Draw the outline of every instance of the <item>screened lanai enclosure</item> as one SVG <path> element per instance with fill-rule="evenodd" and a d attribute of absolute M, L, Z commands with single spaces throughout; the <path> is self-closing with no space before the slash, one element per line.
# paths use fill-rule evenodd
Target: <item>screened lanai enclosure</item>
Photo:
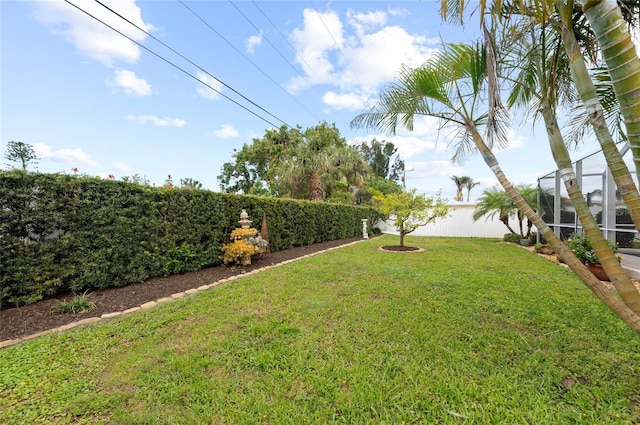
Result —
<path fill-rule="evenodd" d="M 610 240 L 618 243 L 621 248 L 632 248 L 634 241 L 639 242 L 638 232 L 633 224 L 627 209 L 616 189 L 615 183 L 601 151 L 599 151 L 583 158 L 574 163 L 575 172 L 585 198 L 605 237 Z M 563 240 L 568 238 L 574 232 L 582 233 L 582 228 L 557 170 L 539 178 L 538 182 L 540 189 L 539 198 L 542 218 L 554 231 Z M 634 181 L 638 184 L 633 163 L 632 155 L 627 144 L 621 150 L 623 157 L 634 177 Z"/>

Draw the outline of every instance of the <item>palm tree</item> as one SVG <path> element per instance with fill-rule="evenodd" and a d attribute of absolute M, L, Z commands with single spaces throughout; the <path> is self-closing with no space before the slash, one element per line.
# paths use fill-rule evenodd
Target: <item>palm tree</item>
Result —
<path fill-rule="evenodd" d="M 514 229 L 510 226 L 509 220 L 517 211 L 517 207 L 507 192 L 494 187 L 486 189 L 478 200 L 478 203 L 473 215 L 473 220 L 476 221 L 483 217 L 490 218 L 494 218 L 497 214 L 499 220 L 506 226 L 510 233 L 516 233 Z"/>
<path fill-rule="evenodd" d="M 463 199 L 462 188 L 463 190 L 464 184 L 465 184 L 463 179 L 466 177 L 461 177 L 453 175 L 451 178 L 456 186 L 457 190 L 456 195 L 453 199 L 456 201 L 462 201 Z"/>
<path fill-rule="evenodd" d="M 465 183 L 464 185 L 467 191 L 467 202 L 471 201 L 470 200 L 470 191 L 475 187 L 481 184 L 478 182 L 474 181 L 474 179 L 470 177 L 466 177 Z"/>
<path fill-rule="evenodd" d="M 323 178 L 331 180 L 344 176 L 348 183 L 360 187 L 367 177 L 367 164 L 363 157 L 352 148 L 346 145 L 346 140 L 340 136 L 338 129 L 323 122 L 317 126 L 306 130 L 304 134 L 304 140 L 296 145 L 290 158 L 284 160 L 277 173 L 288 183 L 292 186 L 294 191 L 301 191 L 301 185 L 307 185 L 310 200 L 317 201 L 323 200 L 325 196 L 325 184 Z"/>
<path fill-rule="evenodd" d="M 530 238 L 531 232 L 532 222 L 523 214 L 518 209 L 513 200 L 506 191 L 493 187 L 483 191 L 482 195 L 479 199 L 473 215 L 473 220 L 476 221 L 483 217 L 492 218 L 498 215 L 498 219 L 506 226 L 511 233 L 518 233 L 509 225 L 509 218 L 514 217 L 518 219 L 520 235 L 523 239 Z M 517 185 L 516 189 L 529 205 L 535 206 L 534 210 L 538 211 L 538 195 L 539 189 L 525 185 Z M 524 230 L 524 220 L 527 219 L 527 231 Z"/>
<path fill-rule="evenodd" d="M 586 123 L 592 126 L 615 182 L 636 227 L 640 230 L 640 194 L 607 124 L 605 109 L 597 95 L 602 95 L 607 107 L 615 106 L 620 96 L 625 98 L 621 102 L 627 133 L 621 136 L 637 148 L 632 150 L 637 170 L 640 164 L 640 104 L 637 100 L 640 96 L 640 63 L 629 35 L 628 26 L 637 26 L 640 3 L 635 0 L 619 1 L 587 1 L 582 8 L 572 0 L 559 0 L 552 2 L 541 0 L 520 1 L 510 5 L 506 15 L 503 2 L 482 0 L 477 4 L 481 12 L 481 23 L 484 18 L 484 11 L 489 12 L 487 16 L 498 15 L 498 22 L 504 22 L 507 15 L 525 17 L 524 22 L 550 26 L 561 38 L 566 54 L 566 60 L 555 63 L 556 68 L 552 80 L 563 73 L 569 75 L 560 66 L 569 69 L 582 103 Z M 612 72 L 596 68 L 600 75 L 595 75 L 602 81 L 611 81 L 618 95 L 593 85 L 592 75 L 586 67 L 586 58 L 599 58 L 598 49 L 602 44 L 608 47 L 602 51 Z M 466 4 L 458 0 L 441 0 L 443 18 L 460 21 L 465 11 Z M 619 123 L 613 120 L 614 131 L 619 129 Z M 604 243 L 599 242 L 606 256 L 607 248 Z M 514 32 L 516 25 L 509 24 L 509 31 Z M 606 22 L 602 17 L 606 11 Z M 600 67 L 596 61 L 593 66 Z"/>
<path fill-rule="evenodd" d="M 405 67 L 400 71 L 398 79 L 381 92 L 379 103 L 370 110 L 357 116 L 352 122 L 353 127 L 370 127 L 394 133 L 399 125 L 412 131 L 414 115 L 429 115 L 440 119 L 448 126 L 455 125 L 459 135 L 453 159 L 459 159 L 470 153 L 479 152 L 500 183 L 519 209 L 538 229 L 569 266 L 581 279 L 590 290 L 636 332 L 640 335 L 640 317 L 624 303 L 602 287 L 600 283 L 553 232 L 517 191 L 504 174 L 492 150 L 492 146 L 505 144 L 505 113 L 501 106 L 499 90 L 497 86 L 497 74 L 494 47 L 490 39 L 487 44 L 445 46 L 445 50 L 437 54 L 423 66 L 415 69 Z M 489 98 L 489 111 L 482 111 L 480 99 L 487 93 Z M 485 127 L 487 136 L 486 142 L 480 131 L 480 127 Z M 485 92 L 485 83 L 489 86 Z"/>
<path fill-rule="evenodd" d="M 602 234 L 581 193 L 555 114 L 555 108 L 560 98 L 559 92 L 567 67 L 562 67 L 562 42 L 569 57 L 568 62 L 584 102 L 591 108 L 594 126 L 609 166 L 616 174 L 614 178 L 620 190 L 630 202 L 630 210 L 640 206 L 637 191 L 627 170 L 625 177 L 624 164 L 608 130 L 602 115 L 595 113 L 602 109 L 595 96 L 587 97 L 586 94 L 593 94 L 592 83 L 584 65 L 584 57 L 578 46 L 576 32 L 581 32 L 579 13 L 575 13 L 573 0 L 552 2 L 534 0 L 529 2 L 519 2 L 512 12 L 532 18 L 522 20 L 527 25 L 534 23 L 532 34 L 536 31 L 536 36 L 531 38 L 526 54 L 518 55 L 513 62 L 522 66 L 525 77 L 518 81 L 528 83 L 516 88 L 516 94 L 527 100 L 534 98 L 536 93 L 540 94 L 537 100 L 539 107 L 531 107 L 541 113 L 546 126 L 551 148 L 569 195 L 585 231 L 592 243 L 599 259 L 610 276 L 614 285 L 629 308 L 638 316 L 640 312 L 640 293 L 631 282 L 617 260 L 613 251 Z M 464 9 L 464 3 L 443 0 L 443 17 L 453 10 L 458 14 Z M 499 21 L 503 18 L 502 2 L 494 2 L 490 10 L 493 14 L 500 14 Z M 549 25 L 560 29 L 557 33 L 546 31 Z M 636 209 L 634 221 L 640 222 L 640 210 Z M 514 26 L 510 24 L 510 32 L 520 36 Z M 480 1 L 480 9 L 486 10 L 486 1 Z M 633 45 L 628 46 L 636 57 L 633 63 L 638 62 Z M 510 43 L 514 47 L 523 43 L 521 38 L 518 43 Z M 615 12 L 617 5 L 609 8 L 609 12 Z M 626 90 L 638 89 L 627 85 Z M 582 34 L 582 41 L 590 39 Z M 623 21 L 620 13 L 619 25 Z M 636 133 L 640 138 L 640 127 Z M 594 14 L 593 19 L 599 18 Z"/>
<path fill-rule="evenodd" d="M 585 108 L 585 114 L 592 125 L 596 136 L 602 148 L 609 169 L 613 177 L 619 192 L 629 211 L 636 228 L 640 229 L 640 195 L 627 166 L 613 139 L 612 132 L 608 127 L 604 108 L 598 97 L 598 91 L 592 80 L 585 62 L 585 58 L 580 49 L 577 37 L 571 25 L 574 19 L 569 8 L 573 3 L 569 3 L 565 8 L 559 8 L 562 22 L 561 30 L 562 38 L 569 60 L 569 64 L 575 84 Z M 615 96 L 611 96 L 611 91 L 600 91 L 609 99 L 606 103 L 616 105 Z M 618 126 L 617 119 L 613 125 Z"/>
<path fill-rule="evenodd" d="M 516 64 L 517 74 L 515 81 L 515 88 L 509 99 L 511 105 L 515 104 L 524 105 L 528 110 L 541 115 L 544 121 L 551 150 L 570 198 L 585 232 L 612 282 L 630 308 L 640 315 L 640 294 L 622 268 L 608 242 L 600 230 L 597 222 L 584 198 L 556 116 L 556 105 L 562 103 L 563 98 L 572 101 L 573 87 L 568 76 L 568 67 L 560 65 L 565 56 L 561 37 L 554 31 L 550 31 L 546 24 L 529 27 L 525 32 L 515 34 L 523 37 L 519 43 L 508 43 L 516 48 L 509 51 L 514 53 L 514 59 L 509 62 Z"/>
<path fill-rule="evenodd" d="M 585 1 L 582 9 L 590 24 L 592 29 L 596 36 L 608 69 L 625 122 L 626 131 L 636 165 L 636 174 L 640 176 L 640 61 L 628 28 L 629 20 L 636 25 L 639 6 L 637 2 L 629 1 L 624 2 L 626 10 L 626 17 L 617 1 Z"/>
<path fill-rule="evenodd" d="M 588 236 L 601 263 L 627 305 L 636 313 L 640 315 L 640 293 L 635 287 L 621 266 L 609 244 L 602 233 L 582 194 L 578 180 L 556 116 L 556 106 L 564 101 L 571 102 L 577 97 L 574 93 L 575 86 L 570 82 L 569 68 L 566 64 L 567 57 L 563 42 L 570 42 L 569 38 L 576 38 L 573 30 L 569 31 L 567 27 L 572 24 L 570 11 L 564 10 L 565 25 L 560 33 L 548 30 L 552 27 L 546 20 L 533 26 L 526 22 L 525 32 L 512 31 L 518 42 L 511 41 L 507 44 L 514 47 L 507 52 L 514 55 L 511 62 L 519 72 L 515 79 L 515 87 L 509 99 L 511 105 L 518 104 L 526 106 L 528 110 L 541 115 L 544 120 L 551 150 L 570 198 L 585 232 Z M 547 21 L 552 22 L 554 13 L 553 4 L 545 3 L 547 10 L 543 15 L 552 16 Z"/>

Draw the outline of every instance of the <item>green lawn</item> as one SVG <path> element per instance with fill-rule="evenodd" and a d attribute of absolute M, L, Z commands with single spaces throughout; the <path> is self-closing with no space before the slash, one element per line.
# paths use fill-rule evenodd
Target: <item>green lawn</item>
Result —
<path fill-rule="evenodd" d="M 407 243 L 427 249 L 423 254 L 379 253 L 377 246 L 397 243 L 397 237 L 387 236 L 348 246 L 247 277 L 197 295 L 105 323 L 45 337 L 0 351 L 0 424 L 63 423 L 166 424 L 326 424 L 395 424 L 408 423 L 495 424 L 636 423 L 640 421 L 640 339 L 612 314 L 569 271 L 520 248 L 485 239 L 407 238 Z"/>

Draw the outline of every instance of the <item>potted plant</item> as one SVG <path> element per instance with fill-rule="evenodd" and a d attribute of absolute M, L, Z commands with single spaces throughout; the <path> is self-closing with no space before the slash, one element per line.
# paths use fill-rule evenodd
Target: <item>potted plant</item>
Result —
<path fill-rule="evenodd" d="M 596 255 L 586 234 L 573 233 L 567 241 L 570 249 L 582 263 L 586 265 L 590 270 L 598 279 L 606 281 L 610 280 L 604 271 Z M 609 241 L 609 244 L 614 253 L 617 253 L 618 247 L 616 243 Z M 619 262 L 621 258 L 617 257 Z"/>
<path fill-rule="evenodd" d="M 537 242 L 534 246 L 534 252 L 537 253 L 545 255 L 550 255 L 554 254 L 554 252 L 553 248 L 552 248 L 546 244 L 538 243 Z"/>

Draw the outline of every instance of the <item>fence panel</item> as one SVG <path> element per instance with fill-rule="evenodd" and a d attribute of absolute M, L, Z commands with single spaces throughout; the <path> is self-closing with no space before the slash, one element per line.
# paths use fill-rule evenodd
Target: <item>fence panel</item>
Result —
<path fill-rule="evenodd" d="M 445 218 L 436 220 L 436 222 L 429 224 L 418 229 L 410 234 L 417 236 L 438 236 L 461 237 L 475 237 L 502 238 L 508 230 L 503 223 L 499 221 L 497 217 L 485 219 L 484 217 L 475 222 L 472 217 L 476 206 L 475 204 L 466 204 L 464 205 L 454 204 L 449 206 L 449 215 Z M 398 232 L 393 224 L 392 219 L 378 225 L 383 233 L 398 234 Z M 511 224 L 516 231 L 517 222 L 515 218 Z"/>

